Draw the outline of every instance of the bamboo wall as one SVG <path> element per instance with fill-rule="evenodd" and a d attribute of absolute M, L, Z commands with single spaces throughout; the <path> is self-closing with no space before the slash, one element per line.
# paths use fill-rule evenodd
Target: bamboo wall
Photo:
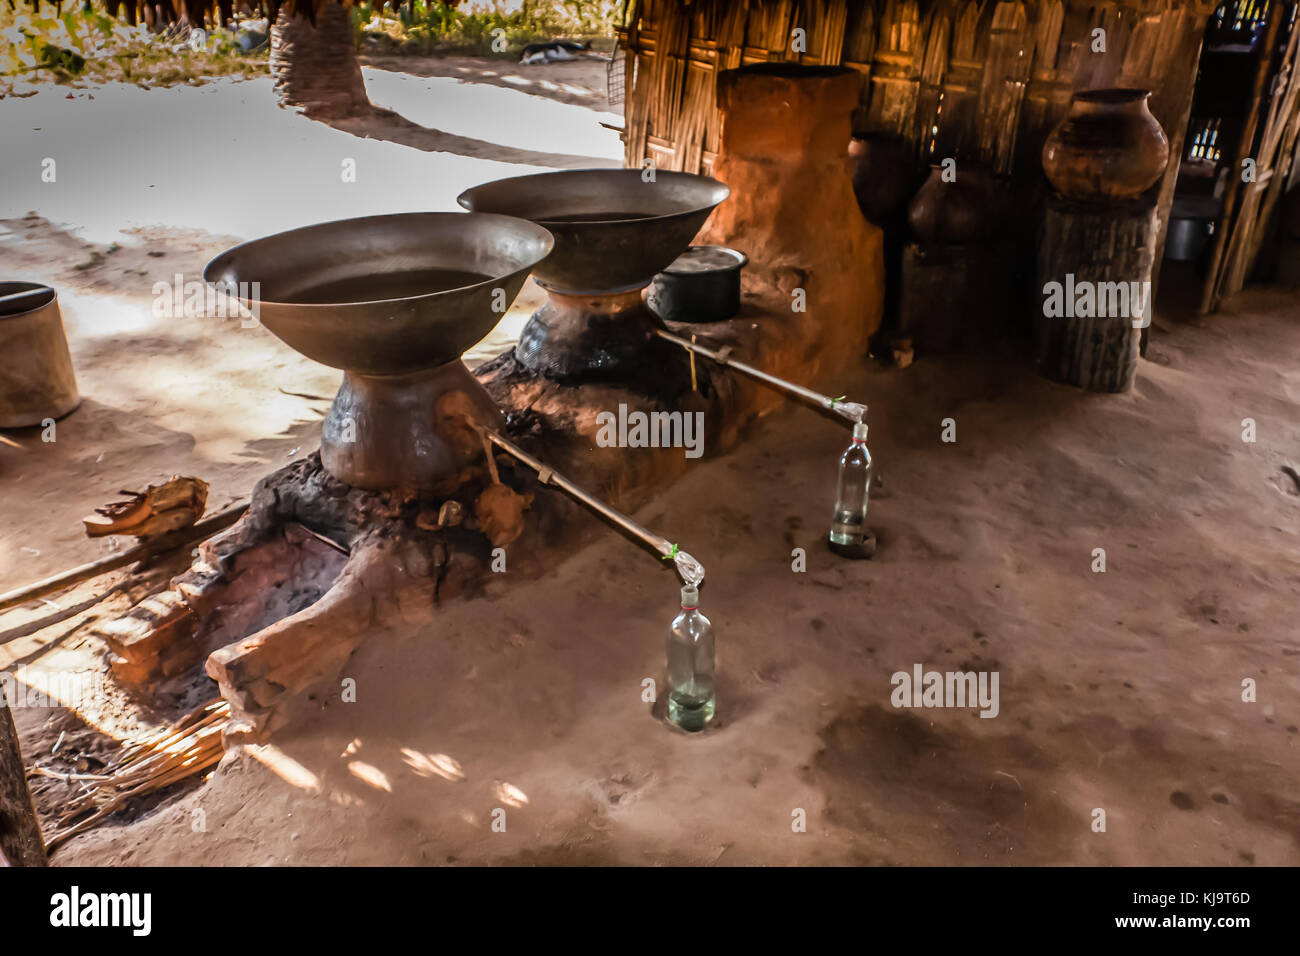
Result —
<path fill-rule="evenodd" d="M 1002 175 L 1040 175 L 1041 142 L 1063 116 L 1073 90 L 1129 85 L 1153 90 L 1150 107 L 1170 135 L 1172 156 L 1180 155 L 1203 33 L 1212 4 L 1171 0 L 1096 3 L 1055 0 L 692 0 L 633 0 L 623 39 L 629 59 L 627 75 L 636 77 L 627 105 L 626 158 L 630 166 L 652 157 L 659 168 L 709 172 L 718 146 L 720 119 L 714 102 L 717 71 L 745 64 L 777 60 L 851 67 L 862 76 L 856 131 L 896 133 L 915 148 L 918 163 L 948 156 L 980 160 Z M 1106 52 L 1092 52 L 1094 28 L 1105 29 Z M 803 52 L 791 48 L 796 27 L 806 31 Z M 1176 172 L 1174 161 L 1166 185 L 1170 197 Z"/>

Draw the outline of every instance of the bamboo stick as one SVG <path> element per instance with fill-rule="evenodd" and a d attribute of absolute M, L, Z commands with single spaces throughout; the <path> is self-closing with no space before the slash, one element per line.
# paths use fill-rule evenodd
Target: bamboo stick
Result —
<path fill-rule="evenodd" d="M 193 541 L 206 538 L 232 524 L 248 509 L 247 503 L 232 506 L 193 525 L 167 534 L 153 541 L 142 543 L 122 552 L 81 565 L 31 584 L 0 595 L 0 612 L 58 591 L 64 590 L 81 582 L 138 561 L 159 555 Z"/>

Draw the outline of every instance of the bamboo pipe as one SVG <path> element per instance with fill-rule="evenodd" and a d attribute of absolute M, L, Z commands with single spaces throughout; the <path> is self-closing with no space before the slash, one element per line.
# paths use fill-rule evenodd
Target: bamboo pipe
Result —
<path fill-rule="evenodd" d="M 155 556 L 195 540 L 206 538 L 232 524 L 247 510 L 249 504 L 243 503 L 229 508 L 189 526 L 167 534 L 151 542 L 142 543 L 122 552 L 81 565 L 29 585 L 0 595 L 0 612 L 58 591 L 63 590 L 83 581 L 134 562 Z"/>
<path fill-rule="evenodd" d="M 729 367 L 758 380 L 836 413 L 855 423 L 862 421 L 868 406 L 831 397 L 773 375 L 729 357 L 730 346 L 715 350 L 680 337 L 664 330 L 656 329 L 656 334 L 666 340 L 712 360 L 725 367 Z"/>
<path fill-rule="evenodd" d="M 522 463 L 536 471 L 540 482 L 555 486 L 585 506 L 603 516 L 635 537 L 650 545 L 665 559 L 672 559 L 685 582 L 697 585 L 703 581 L 704 567 L 688 553 L 682 550 L 675 544 L 643 527 L 626 515 L 609 506 L 525 451 L 493 431 L 483 428 L 482 433 L 492 442 Z"/>

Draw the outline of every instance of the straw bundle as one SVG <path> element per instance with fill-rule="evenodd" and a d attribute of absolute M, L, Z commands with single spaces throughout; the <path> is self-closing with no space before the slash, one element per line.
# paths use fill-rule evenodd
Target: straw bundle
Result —
<path fill-rule="evenodd" d="M 207 770 L 221 759 L 223 751 L 221 734 L 230 714 L 228 701 L 217 699 L 200 707 L 175 724 L 142 739 L 124 745 L 111 772 L 104 774 L 64 774 L 42 767 L 31 768 L 27 774 L 45 776 L 81 785 L 81 792 L 64 806 L 57 820 L 55 832 L 46 836 L 46 847 L 51 850 L 70 837 L 89 829 L 125 806 L 132 799 L 153 793 Z"/>

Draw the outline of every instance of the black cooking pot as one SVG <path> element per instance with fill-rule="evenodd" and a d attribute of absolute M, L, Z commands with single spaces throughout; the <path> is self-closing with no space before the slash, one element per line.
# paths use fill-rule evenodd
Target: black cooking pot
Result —
<path fill-rule="evenodd" d="M 649 285 L 646 298 L 649 308 L 664 320 L 701 323 L 726 320 L 736 315 L 740 308 L 741 270 L 749 260 L 744 253 L 723 246 L 691 246 L 662 272 L 658 273 Z"/>

